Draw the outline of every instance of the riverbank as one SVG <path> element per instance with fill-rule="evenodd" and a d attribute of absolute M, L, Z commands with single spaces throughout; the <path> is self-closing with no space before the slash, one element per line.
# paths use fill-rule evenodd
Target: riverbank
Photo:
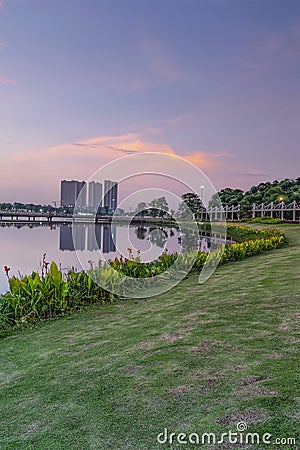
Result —
<path fill-rule="evenodd" d="M 39 322 L 60 316 L 64 316 L 79 310 L 89 305 L 105 303 L 121 298 L 144 298 L 168 291 L 177 284 L 190 273 L 201 273 L 204 269 L 209 267 L 213 272 L 218 265 L 241 260 L 283 246 L 286 238 L 284 234 L 274 229 L 258 229 L 238 225 L 227 227 L 227 232 L 236 242 L 226 246 L 220 233 L 219 240 L 215 239 L 215 245 L 211 245 L 209 253 L 197 250 L 198 243 L 194 242 L 191 247 L 185 243 L 185 251 L 178 253 L 169 253 L 167 248 L 154 261 L 142 263 L 140 256 L 140 250 L 135 254 L 131 248 L 127 249 L 128 257 L 121 256 L 95 265 L 93 261 L 89 260 L 90 267 L 86 270 L 77 271 L 70 268 L 65 274 L 60 270 L 55 262 L 47 262 L 45 253 L 41 263 L 41 271 L 22 276 L 10 276 L 10 268 L 6 264 L 4 268 L 9 282 L 10 291 L 0 296 L 0 337 L 9 333 L 15 328 L 27 328 Z"/>

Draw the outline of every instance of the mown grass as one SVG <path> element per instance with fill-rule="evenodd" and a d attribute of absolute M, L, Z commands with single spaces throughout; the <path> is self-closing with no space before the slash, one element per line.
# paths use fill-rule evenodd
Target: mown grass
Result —
<path fill-rule="evenodd" d="M 36 328 L 6 337 L 0 341 L 0 381 L 1 385 L 0 410 L 0 449 L 31 449 L 42 450 L 77 449 L 154 450 L 164 448 L 223 448 L 299 448 L 299 440 L 297 435 L 299 415 L 298 369 L 299 365 L 299 288 L 300 246 L 299 226 L 280 226 L 288 237 L 288 244 L 282 248 L 238 262 L 220 266 L 211 279 L 203 285 L 198 285 L 198 275 L 191 275 L 171 291 L 157 297 L 145 300 L 128 300 L 92 308 L 85 312 L 42 324 Z M 238 421 L 247 421 L 249 432 L 272 433 L 273 437 L 297 438 L 296 446 L 206 445 L 160 445 L 156 439 L 157 435 L 167 427 L 170 433 L 212 432 L 218 435 L 231 429 L 235 431 Z"/>

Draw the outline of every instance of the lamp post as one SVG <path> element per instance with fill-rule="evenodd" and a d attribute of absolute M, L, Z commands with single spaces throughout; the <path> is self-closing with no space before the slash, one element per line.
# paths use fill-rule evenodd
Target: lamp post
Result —
<path fill-rule="evenodd" d="M 204 185 L 200 186 L 200 192 L 201 208 L 201 220 L 203 220 L 203 209 L 204 205 L 203 200 L 203 196 L 204 186 L 202 186 Z"/>
<path fill-rule="evenodd" d="M 203 198 L 204 186 L 200 186 L 200 198 L 203 204 Z"/>

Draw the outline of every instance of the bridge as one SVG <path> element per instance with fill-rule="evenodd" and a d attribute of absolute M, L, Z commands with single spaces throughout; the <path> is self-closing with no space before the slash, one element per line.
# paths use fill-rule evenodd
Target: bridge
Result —
<path fill-rule="evenodd" d="M 61 223 L 72 222 L 72 215 L 64 214 L 53 214 L 40 212 L 36 212 L 14 211 L 16 212 L 8 211 L 0 211 L 0 223 L 26 223 L 26 224 L 34 222 L 45 223 Z"/>
<path fill-rule="evenodd" d="M 82 222 L 83 223 L 105 223 L 103 224 L 111 223 L 112 219 L 111 215 L 102 216 L 98 215 L 95 218 L 94 214 L 87 214 L 76 215 L 75 219 L 72 214 L 56 213 L 53 214 L 40 212 L 10 211 L 0 211 L 0 224 L 13 224 L 17 225 L 36 224 L 43 224 L 44 225 L 72 223 L 74 219 L 76 223 Z M 114 221 L 129 223 L 144 223 L 146 220 L 140 217 L 114 216 Z M 147 220 L 151 222 L 156 222 L 157 220 L 149 218 Z"/>

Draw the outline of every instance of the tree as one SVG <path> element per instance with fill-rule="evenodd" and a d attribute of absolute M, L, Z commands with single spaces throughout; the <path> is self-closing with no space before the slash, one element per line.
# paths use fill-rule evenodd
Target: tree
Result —
<path fill-rule="evenodd" d="M 183 200 L 183 202 L 179 205 L 178 214 L 179 217 L 185 219 L 192 219 L 191 214 L 192 213 L 197 220 L 200 216 L 202 208 L 203 210 L 203 205 L 201 200 L 199 196 L 197 194 L 193 193 L 186 193 L 181 196 Z"/>
<path fill-rule="evenodd" d="M 168 213 L 169 209 L 167 201 L 165 197 L 161 197 L 157 199 L 153 199 L 150 203 L 149 201 L 149 206 L 150 208 L 152 217 L 163 217 Z"/>
<path fill-rule="evenodd" d="M 135 211 L 138 216 L 143 217 L 145 216 L 145 213 L 147 209 L 147 203 L 145 202 L 139 202 Z"/>
<path fill-rule="evenodd" d="M 160 217 L 164 217 L 168 212 L 169 211 L 169 207 L 167 201 L 165 197 L 161 197 L 157 199 L 157 204 L 159 211 L 159 215 Z"/>
<path fill-rule="evenodd" d="M 13 205 L 10 203 L 1 203 L 0 206 L 0 210 L 6 210 L 11 211 L 13 209 Z"/>
<path fill-rule="evenodd" d="M 212 207 L 219 206 L 219 207 L 223 206 L 223 207 L 235 205 L 236 206 L 240 203 L 243 198 L 244 192 L 240 189 L 236 189 L 226 188 L 215 194 L 213 195 L 209 203 L 209 206 Z"/>
<path fill-rule="evenodd" d="M 245 193 L 241 190 L 228 188 L 223 189 L 212 197 L 209 203 L 209 207 L 220 206 L 235 206 L 240 205 L 241 217 L 246 217 L 250 215 L 253 203 L 259 204 L 263 203 L 266 205 L 272 202 L 279 203 L 283 197 L 286 204 L 296 201 L 298 205 L 300 201 L 300 177 L 293 180 L 287 178 L 281 181 L 275 180 L 272 182 L 262 182 L 257 185 L 253 186 Z"/>
<path fill-rule="evenodd" d="M 153 200 L 148 203 L 148 204 L 150 208 L 150 213 L 152 217 L 157 217 L 158 215 L 157 199 L 153 199 Z"/>
<path fill-rule="evenodd" d="M 189 221 L 192 221 L 194 218 L 194 216 L 192 212 L 184 201 L 180 203 L 179 206 L 176 216 L 181 219 Z"/>

